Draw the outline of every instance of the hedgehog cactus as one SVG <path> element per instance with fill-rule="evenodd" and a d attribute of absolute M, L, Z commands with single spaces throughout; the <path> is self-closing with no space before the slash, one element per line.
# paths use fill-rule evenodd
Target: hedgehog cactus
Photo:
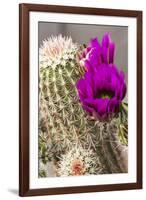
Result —
<path fill-rule="evenodd" d="M 77 44 L 73 43 L 71 38 L 60 36 L 50 38 L 44 41 L 40 49 L 39 66 L 40 66 L 39 77 L 39 133 L 40 141 L 39 148 L 40 158 L 45 163 L 43 159 L 46 156 L 55 163 L 59 161 L 60 155 L 64 154 L 69 151 L 71 146 L 78 144 L 87 149 L 92 149 L 99 159 L 105 173 L 124 172 L 128 170 L 119 164 L 119 157 L 121 157 L 121 150 L 117 151 L 116 149 L 117 139 L 119 131 L 119 121 L 117 116 L 113 124 L 112 120 L 107 131 L 107 123 L 97 121 L 90 116 L 86 112 L 82 107 L 81 103 L 79 100 L 76 84 L 83 74 L 83 70 L 76 60 L 79 48 Z M 41 153 L 45 139 L 46 144 L 44 154 Z M 46 136 L 42 143 L 42 134 Z M 115 121 L 117 125 L 115 127 Z M 114 137 L 110 136 L 114 134 Z M 112 139 L 113 143 L 110 143 Z M 117 143 L 121 145 L 123 144 Z"/>
<path fill-rule="evenodd" d="M 78 145 L 71 147 L 71 149 L 65 154 L 61 155 L 60 160 L 58 163 L 57 170 L 57 174 L 60 176 L 74 176 L 94 174 L 99 174 L 103 173 L 103 168 L 100 163 L 98 158 L 94 151 L 90 149 L 85 149 Z"/>
<path fill-rule="evenodd" d="M 78 99 L 77 92 L 75 85 L 77 80 L 79 79 L 81 75 L 80 68 L 76 61 L 76 56 L 78 48 L 76 44 L 69 44 L 70 49 L 66 49 L 65 53 L 62 57 L 60 56 L 61 61 L 59 63 L 61 64 L 56 64 L 49 66 L 41 66 L 40 71 L 40 116 L 41 128 L 44 126 L 41 124 L 45 124 L 46 130 L 50 137 L 53 144 L 55 150 L 57 154 L 63 151 L 72 144 L 77 142 L 87 145 L 87 141 L 91 141 L 92 132 L 91 129 L 94 129 L 92 121 L 87 120 L 88 116 L 87 116 L 82 108 Z M 64 43 L 68 41 L 68 37 L 66 40 L 64 37 Z M 59 37 L 58 41 L 60 39 L 60 35 Z M 41 50 L 42 53 L 43 46 Z M 72 41 L 69 42 L 72 43 Z"/>

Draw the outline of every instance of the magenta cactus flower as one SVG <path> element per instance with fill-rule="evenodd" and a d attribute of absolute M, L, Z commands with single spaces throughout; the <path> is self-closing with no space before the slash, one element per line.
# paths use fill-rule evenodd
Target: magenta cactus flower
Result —
<path fill-rule="evenodd" d="M 115 44 L 111 41 L 109 33 L 105 33 L 103 37 L 101 45 L 99 42 L 97 37 L 92 39 L 91 40 L 87 48 L 85 49 L 80 57 L 80 62 L 81 66 L 84 66 L 86 71 L 91 70 L 93 68 L 97 67 L 101 64 L 103 63 L 106 64 L 112 64 L 114 60 L 115 48 Z"/>
<path fill-rule="evenodd" d="M 126 86 L 124 78 L 124 74 L 123 72 L 119 72 L 116 66 L 112 64 L 108 65 L 109 64 L 101 64 L 99 68 L 94 70 L 95 71 L 89 71 L 85 73 L 84 77 L 79 80 L 78 80 L 77 84 L 76 84 L 80 100 L 84 109 L 91 115 L 101 120 L 107 119 L 110 116 L 118 112 L 119 112 L 119 108 L 122 101 L 125 96 L 126 92 Z"/>
<path fill-rule="evenodd" d="M 125 96 L 126 92 L 126 85 L 124 76 L 124 72 L 118 70 L 117 65 L 113 64 L 114 60 L 114 51 L 115 47 L 114 43 L 110 41 L 109 34 L 105 34 L 102 41 L 101 46 L 96 38 L 91 40 L 90 45 L 83 53 L 84 59 L 84 64 L 86 71 L 83 77 L 79 80 L 78 80 L 76 85 L 78 92 L 79 97 L 83 107 L 89 114 L 100 120 L 105 120 L 119 112 L 120 105 Z"/>

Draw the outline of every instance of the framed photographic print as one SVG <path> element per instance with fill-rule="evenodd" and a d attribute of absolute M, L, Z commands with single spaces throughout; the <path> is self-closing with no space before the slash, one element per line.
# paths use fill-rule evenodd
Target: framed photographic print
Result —
<path fill-rule="evenodd" d="M 19 56 L 20 60 L 20 130 L 19 169 L 20 185 L 19 192 L 20 196 L 42 195 L 72 193 L 92 192 L 118 190 L 142 189 L 142 11 L 120 10 L 97 8 L 78 7 L 47 5 L 31 4 L 19 4 L 20 22 L 20 52 Z"/>

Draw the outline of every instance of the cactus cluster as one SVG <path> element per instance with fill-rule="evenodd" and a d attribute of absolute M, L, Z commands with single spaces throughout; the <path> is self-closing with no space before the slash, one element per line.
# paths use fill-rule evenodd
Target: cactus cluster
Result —
<path fill-rule="evenodd" d="M 77 145 L 73 147 L 65 154 L 61 155 L 60 160 L 58 163 L 57 172 L 58 175 L 61 176 L 72 176 L 83 175 L 98 174 L 102 173 L 103 168 L 102 167 L 97 156 L 94 151 L 89 148 L 90 149 L 84 149 L 80 146 Z"/>
<path fill-rule="evenodd" d="M 77 57 L 79 46 L 72 42 L 71 38 L 67 38 L 60 35 L 53 38 L 53 36 L 47 40 L 44 41 L 40 49 L 39 72 L 39 177 L 43 177 L 50 176 L 47 170 L 48 163 L 51 163 L 55 169 L 55 176 L 74 175 L 67 168 L 66 164 L 72 162 L 67 159 L 78 152 L 82 153 L 81 157 L 87 157 L 86 160 L 90 160 L 91 167 L 85 167 L 87 163 L 83 163 L 84 167 L 82 174 L 90 174 L 109 173 L 124 172 L 128 169 L 121 164 L 119 164 L 119 158 L 122 157 L 122 150 L 115 150 L 121 147 L 126 148 L 126 140 L 122 145 L 121 141 L 123 141 L 121 132 L 119 132 L 125 125 L 121 129 L 119 119 L 119 114 L 109 122 L 101 122 L 92 118 L 86 112 L 82 107 L 81 103 L 79 100 L 78 93 L 76 87 L 76 82 L 82 77 L 82 68 L 77 61 Z M 75 162 L 79 162 L 80 158 L 78 154 Z M 66 172 L 64 171 L 66 166 Z"/>

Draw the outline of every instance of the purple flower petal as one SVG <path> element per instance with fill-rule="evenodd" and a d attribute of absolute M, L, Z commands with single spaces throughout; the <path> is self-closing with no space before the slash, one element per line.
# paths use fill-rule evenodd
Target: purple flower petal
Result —
<path fill-rule="evenodd" d="M 92 40 L 91 38 L 90 45 L 92 47 L 100 47 L 100 45 L 97 38 L 93 38 Z"/>
<path fill-rule="evenodd" d="M 108 106 L 108 113 L 110 114 L 114 113 L 118 113 L 119 111 L 120 101 L 119 101 L 115 98 L 114 98 L 110 100 Z"/>
<path fill-rule="evenodd" d="M 101 119 L 103 119 L 107 118 L 108 112 L 107 113 L 108 105 L 110 100 L 107 98 L 103 99 L 98 99 L 97 102 L 97 109 L 98 117 L 99 115 Z"/>
<path fill-rule="evenodd" d="M 108 49 L 105 45 L 103 46 L 102 47 L 102 59 L 103 63 L 108 64 Z"/>
<path fill-rule="evenodd" d="M 114 61 L 114 56 L 115 48 L 115 44 L 111 42 L 109 46 L 109 63 L 113 63 Z"/>
<path fill-rule="evenodd" d="M 102 40 L 102 46 L 109 48 L 107 47 L 109 47 L 110 39 L 109 33 L 105 33 Z"/>

